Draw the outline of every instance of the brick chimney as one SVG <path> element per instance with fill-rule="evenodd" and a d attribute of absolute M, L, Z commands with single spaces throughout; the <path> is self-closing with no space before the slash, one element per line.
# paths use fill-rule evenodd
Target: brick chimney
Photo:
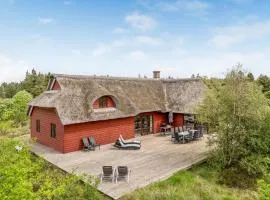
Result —
<path fill-rule="evenodd" d="M 153 78 L 156 79 L 160 79 L 160 71 L 153 71 Z"/>

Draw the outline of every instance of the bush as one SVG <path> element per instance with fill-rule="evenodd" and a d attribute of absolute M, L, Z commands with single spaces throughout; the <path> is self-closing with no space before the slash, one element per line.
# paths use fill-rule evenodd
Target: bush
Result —
<path fill-rule="evenodd" d="M 95 180 L 93 185 L 82 183 L 80 177 L 73 175 L 67 174 L 49 164 L 42 159 L 31 154 L 25 144 L 18 140 L 7 138 L 0 138 L 0 200 L 28 199 L 26 200 L 42 199 L 46 200 L 55 199 L 102 199 L 102 195 L 94 188 L 97 186 Z M 18 145 L 24 148 L 20 151 L 16 151 L 15 146 Z"/>
<path fill-rule="evenodd" d="M 12 121 L 1 121 L 0 124 L 0 135 L 5 135 L 9 133 L 10 133 L 11 129 L 12 129 L 13 123 Z"/>
<path fill-rule="evenodd" d="M 221 174 L 220 174 L 218 182 L 222 184 L 224 184 L 230 187 L 234 187 L 237 186 L 243 189 L 246 189 L 254 187 L 256 184 L 256 178 L 255 178 L 251 176 L 244 170 L 238 169 L 240 168 L 234 168 L 233 167 L 226 169 L 222 170 Z"/>
<path fill-rule="evenodd" d="M 262 92 L 260 87 L 254 82 L 250 80 L 242 70 L 239 65 L 228 73 L 222 83 L 209 87 L 203 102 L 198 108 L 198 120 L 202 123 L 207 124 L 210 132 L 214 132 L 218 135 L 216 140 L 211 143 L 212 147 L 212 156 L 214 164 L 219 167 L 221 172 L 220 180 L 230 186 L 247 187 L 255 187 L 256 179 L 263 176 L 267 168 L 267 164 L 264 159 L 270 152 L 270 112 L 269 101 Z"/>
<path fill-rule="evenodd" d="M 258 183 L 259 189 L 258 187 L 259 195 L 260 200 L 270 200 L 270 183 L 268 183 L 264 180 L 259 180 Z"/>

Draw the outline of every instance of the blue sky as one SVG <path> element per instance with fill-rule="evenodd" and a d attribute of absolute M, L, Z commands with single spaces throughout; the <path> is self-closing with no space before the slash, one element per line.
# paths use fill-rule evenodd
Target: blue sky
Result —
<path fill-rule="evenodd" d="M 239 62 L 243 64 L 245 69 L 252 72 L 256 75 L 270 73 L 270 2 L 266 0 L 257 1 L 253 0 L 154 0 L 102 0 L 96 1 L 76 0 L 0 0 L 0 82 L 7 81 L 17 81 L 23 78 L 26 70 L 35 67 L 38 71 L 56 73 L 125 76 L 134 76 L 143 75 L 152 76 L 152 70 L 161 69 L 161 76 L 189 77 L 193 74 L 212 76 L 222 76 L 227 69 Z"/>

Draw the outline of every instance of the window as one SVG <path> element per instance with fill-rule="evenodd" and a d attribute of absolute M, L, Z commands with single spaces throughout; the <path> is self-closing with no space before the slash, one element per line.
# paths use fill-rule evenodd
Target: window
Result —
<path fill-rule="evenodd" d="M 107 97 L 105 96 L 100 98 L 99 99 L 99 108 L 106 108 L 107 106 Z"/>
<path fill-rule="evenodd" d="M 40 120 L 36 120 L 36 132 L 40 133 Z"/>
<path fill-rule="evenodd" d="M 56 125 L 52 123 L 51 124 L 51 135 L 49 135 L 53 138 L 57 137 L 56 136 Z"/>

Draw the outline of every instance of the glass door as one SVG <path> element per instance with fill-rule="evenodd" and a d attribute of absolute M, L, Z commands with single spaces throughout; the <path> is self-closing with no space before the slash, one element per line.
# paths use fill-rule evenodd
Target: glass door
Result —
<path fill-rule="evenodd" d="M 144 135 L 151 134 L 152 132 L 152 125 L 153 121 L 152 119 L 152 115 L 144 115 L 142 116 L 136 116 L 135 119 L 135 135 Z"/>

